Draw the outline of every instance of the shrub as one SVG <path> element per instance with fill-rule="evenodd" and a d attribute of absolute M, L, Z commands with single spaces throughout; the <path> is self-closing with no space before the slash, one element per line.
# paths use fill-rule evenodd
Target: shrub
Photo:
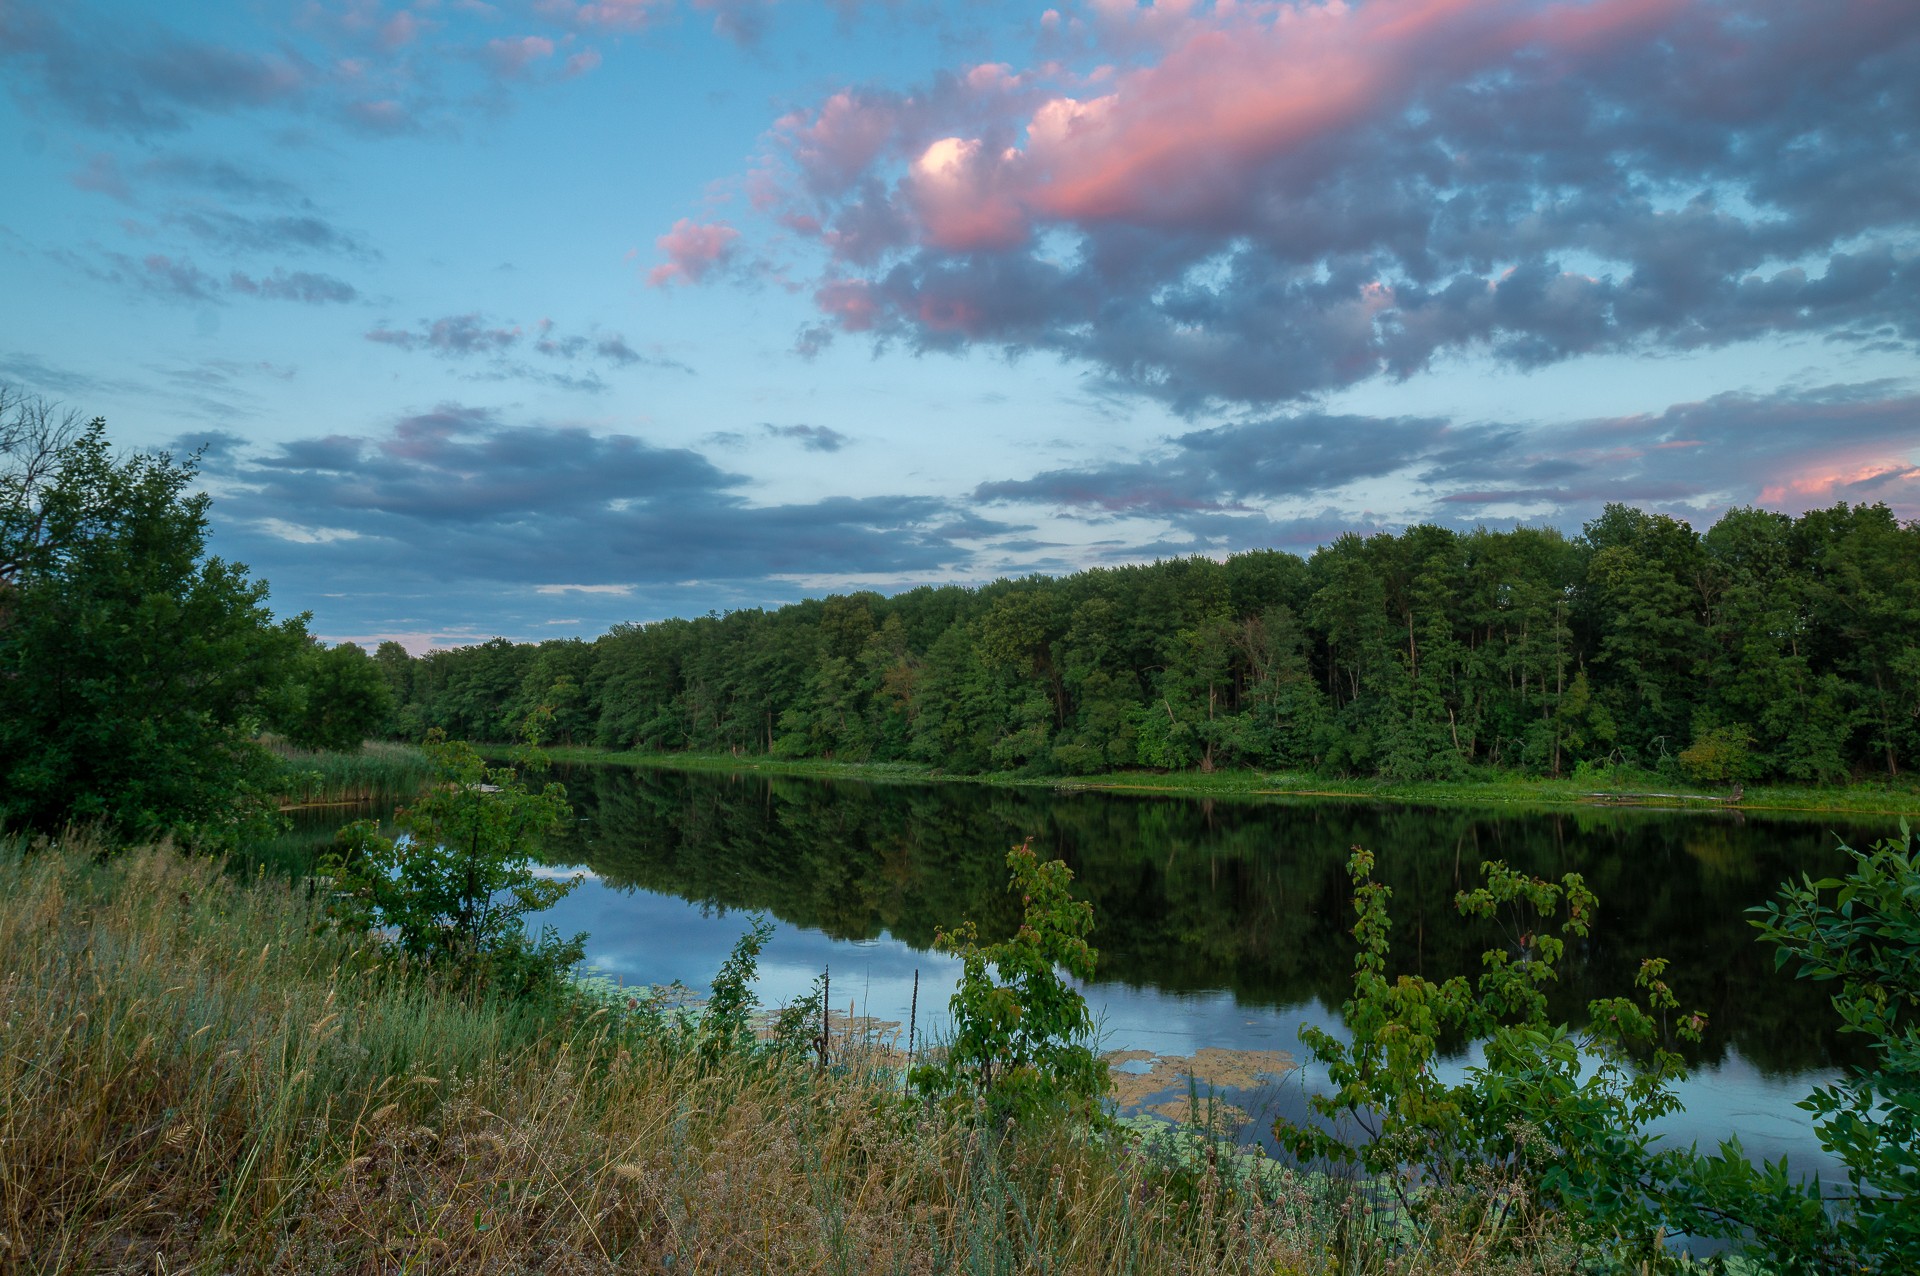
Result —
<path fill-rule="evenodd" d="M 1855 864 L 1846 877 L 1784 884 L 1772 902 L 1753 910 L 1762 938 L 1776 946 L 1776 968 L 1797 962 L 1797 977 L 1839 983 L 1831 1002 L 1842 1020 L 1842 1031 L 1863 1035 L 1871 1045 L 1872 1061 L 1829 1086 L 1818 1087 L 1799 1106 L 1813 1114 L 1821 1145 L 1846 1165 L 1853 1192 L 1837 1219 L 1837 1240 L 1856 1271 L 1920 1271 L 1920 1213 L 1913 1200 L 1920 1185 L 1920 865 L 1916 865 L 1910 830 L 1903 820 L 1899 838 L 1881 841 L 1865 852 L 1842 845 Z"/>
<path fill-rule="evenodd" d="M 1342 1007 L 1351 1042 L 1310 1026 L 1300 1034 L 1336 1089 L 1309 1102 L 1325 1118 L 1348 1118 L 1368 1135 L 1358 1148 L 1325 1130 L 1281 1119 L 1274 1132 L 1297 1155 L 1360 1164 L 1415 1217 L 1473 1234 L 1489 1227 L 1525 1235 L 1540 1210 L 1557 1215 L 1586 1243 L 1611 1242 L 1617 1256 L 1651 1257 L 1658 1249 L 1661 1221 L 1644 1191 L 1654 1158 L 1645 1124 L 1678 1106 L 1670 1084 L 1684 1072 L 1662 1029 L 1678 1006 L 1663 979 L 1665 962 L 1646 960 L 1636 981 L 1641 996 L 1596 1000 L 1583 1033 L 1549 1021 L 1545 992 L 1569 938 L 1585 937 L 1596 900 L 1577 873 L 1555 883 L 1523 876 L 1496 862 L 1485 865 L 1486 886 L 1456 896 L 1461 912 L 1504 922 L 1509 943 L 1486 952 L 1478 979 L 1455 976 L 1439 983 L 1411 974 L 1388 978 L 1390 889 L 1371 880 L 1372 854 L 1356 846 L 1349 863 L 1358 922 L 1353 994 Z M 1450 1036 L 1485 1039 L 1485 1062 L 1456 1084 L 1441 1080 L 1434 1067 L 1441 1039 Z M 1696 1041 L 1705 1021 L 1697 1013 L 1675 1019 L 1674 1035 Z M 1479 1184 L 1523 1184 L 1525 1191 L 1481 1192 Z"/>
<path fill-rule="evenodd" d="M 563 939 L 550 927 L 530 936 L 524 920 L 565 896 L 575 883 L 543 879 L 532 872 L 530 856 L 537 838 L 559 827 L 571 813 L 562 786 L 550 782 L 534 793 L 521 778 L 521 769 L 539 767 L 539 755 L 523 750 L 516 765 L 489 767 L 467 742 L 447 742 L 435 731 L 423 746 L 441 778 L 423 797 L 395 814 L 401 836 L 386 837 L 374 821 L 361 820 L 340 831 L 338 852 L 322 860 L 321 872 L 335 881 L 334 917 L 348 925 L 387 933 L 389 945 L 478 989 L 483 986 L 513 994 L 544 986 L 582 960 L 585 935 Z"/>
<path fill-rule="evenodd" d="M 963 975 L 951 1001 L 952 1037 L 942 1057 L 913 1069 L 913 1083 L 928 1095 L 978 1097 L 1010 1116 L 1061 1108 L 1086 1117 L 1094 1117 L 1110 1083 L 1105 1065 L 1092 1046 L 1092 1021 L 1084 996 L 1061 977 L 1060 968 L 1081 979 L 1091 978 L 1097 954 L 1085 938 L 1092 925 L 1092 906 L 1070 896 L 1071 871 L 1061 861 L 1039 862 L 1029 839 L 1008 851 L 1009 889 L 1022 898 L 1023 920 L 1017 932 L 1006 941 L 982 946 L 973 922 L 936 936 L 936 947 L 962 957 Z"/>

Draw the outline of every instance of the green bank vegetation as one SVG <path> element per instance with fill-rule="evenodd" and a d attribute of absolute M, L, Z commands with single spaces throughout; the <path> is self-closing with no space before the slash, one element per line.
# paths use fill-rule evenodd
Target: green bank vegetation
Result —
<path fill-rule="evenodd" d="M 489 953 L 524 939 L 444 925 L 464 905 L 454 889 L 437 912 L 394 897 L 386 934 L 361 929 L 361 900 L 263 875 L 246 882 L 166 847 L 122 848 L 75 834 L 0 851 L 0 1259 L 12 1270 L 246 1270 L 1260 1272 L 1339 1273 L 1657 1271 L 1701 1266 L 1662 1244 L 1675 1225 L 1736 1240 L 1769 1272 L 1907 1272 L 1920 1255 L 1912 1198 L 1920 1133 L 1920 870 L 1905 839 L 1857 854 L 1846 879 L 1788 885 L 1756 921 L 1785 964 L 1835 984 L 1834 1008 L 1872 1043 L 1872 1062 L 1809 1097 L 1825 1143 L 1849 1168 L 1847 1185 L 1801 1184 L 1785 1164 L 1752 1170 L 1734 1145 L 1709 1155 L 1659 1147 L 1644 1134 L 1679 1066 L 1661 1039 L 1698 1030 L 1648 962 L 1640 996 L 1596 1002 L 1585 1040 L 1546 1020 L 1541 992 L 1568 937 L 1583 937 L 1593 901 L 1577 877 L 1553 884 L 1490 868 L 1488 887 L 1463 894 L 1461 907 L 1511 919 L 1517 947 L 1492 951 L 1479 977 L 1391 977 L 1387 894 L 1354 856 L 1360 954 L 1346 1014 L 1353 1038 L 1309 1040 L 1337 1087 L 1315 1106 L 1354 1117 L 1369 1136 L 1357 1147 L 1282 1122 L 1301 1153 L 1361 1164 L 1358 1181 L 1287 1171 L 1189 1131 L 1182 1140 L 1142 1139 L 1089 1106 L 1106 1090 L 1086 1045 L 1085 1005 L 1054 974 L 1056 961 L 1090 970 L 1085 908 L 1070 898 L 1065 870 L 1016 847 L 1008 861 L 1026 919 L 1015 938 L 982 948 L 960 932 L 968 973 L 953 1001 L 953 1047 L 903 1083 L 890 1057 L 834 1045 L 821 1003 L 786 1008 L 764 1036 L 750 1032 L 756 927 L 717 976 L 705 1014 L 672 1010 L 654 995 L 557 978 L 505 978 Z M 1490 1034 L 1485 1064 L 1448 1086 L 1427 1067 L 1447 1030 Z M 512 812 L 531 795 L 503 779 L 463 800 Z M 482 851 L 482 870 L 525 871 L 524 857 L 502 841 Z M 450 883 L 472 867 L 450 853 L 422 877 Z"/>
<path fill-rule="evenodd" d="M 0 826 L 54 831 L 70 820 L 100 821 L 135 839 L 169 835 L 196 843 L 229 847 L 272 830 L 277 808 L 291 803 L 361 797 L 396 780 L 411 792 L 404 750 L 361 751 L 361 743 L 392 711 L 389 688 L 358 648 L 323 648 L 306 635 L 306 616 L 276 617 L 269 608 L 267 583 L 250 578 L 247 567 L 207 555 L 210 497 L 195 492 L 196 464 L 161 453 L 115 456 L 102 421 L 86 422 L 0 384 Z M 259 738 L 269 727 L 278 733 L 278 753 Z"/>
<path fill-rule="evenodd" d="M 619 765 L 721 773 L 749 773 L 879 783 L 956 783 L 1225 797 L 1297 796 L 1349 798 L 1429 805 L 1545 807 L 1603 804 L 1667 807 L 1898 815 L 1920 813 L 1920 787 L 1909 782 L 1868 779 L 1841 786 L 1745 785 L 1738 791 L 1675 782 L 1670 776 L 1627 768 L 1586 768 L 1567 778 L 1533 777 L 1483 769 L 1449 781 L 1409 781 L 1222 768 L 1211 771 L 1113 771 L 1092 775 L 1041 775 L 1021 773 L 960 774 L 913 762 L 851 762 L 718 753 L 622 751 L 576 746 L 550 749 L 556 762 Z"/>

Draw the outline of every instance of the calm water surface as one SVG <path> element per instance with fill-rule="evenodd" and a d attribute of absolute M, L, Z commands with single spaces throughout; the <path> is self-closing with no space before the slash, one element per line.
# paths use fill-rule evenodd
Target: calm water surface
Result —
<path fill-rule="evenodd" d="M 920 1032 L 938 1032 L 959 965 L 931 949 L 936 928 L 972 919 L 992 938 L 1016 925 L 1019 904 L 1006 894 L 1005 849 L 1024 839 L 1074 869 L 1076 894 L 1093 902 L 1099 973 L 1085 990 L 1109 1046 L 1183 1055 L 1208 1045 L 1303 1053 L 1297 1031 L 1307 1021 L 1341 1032 L 1337 1008 L 1348 990 L 1354 950 L 1346 858 L 1355 844 L 1375 851 L 1377 877 L 1393 889 L 1395 967 L 1437 978 L 1478 971 L 1480 951 L 1503 941 L 1491 923 L 1462 921 L 1452 905 L 1455 892 L 1480 883 L 1480 863 L 1495 858 L 1542 877 L 1581 872 L 1601 902 L 1591 937 L 1570 943 L 1553 1010 L 1576 1023 L 1589 999 L 1628 991 L 1643 956 L 1670 957 L 1668 978 L 1684 1008 L 1705 1010 L 1710 1023 L 1682 1092 L 1687 1111 L 1659 1127 L 1672 1137 L 1709 1146 L 1735 1133 L 1750 1153 L 1833 1175 L 1795 1101 L 1852 1059 L 1821 987 L 1777 974 L 1743 914 L 1788 878 L 1840 870 L 1839 839 L 1861 846 L 1895 831 L 1895 821 L 1859 817 L 1796 819 L 1612 808 L 1530 813 L 1299 799 L 1207 799 L 925 784 L 877 784 L 611 767 L 574 767 L 562 774 L 580 823 L 550 854 L 588 877 L 548 918 L 563 932 L 588 931 L 590 963 L 629 982 L 705 984 L 756 911 L 777 922 L 761 961 L 758 993 L 768 1006 L 800 998 L 828 967 L 836 1006 L 904 1023 L 918 972 Z M 1274 1112 L 1301 1112 L 1304 1093 L 1324 1079 L 1305 1066 L 1280 1085 L 1226 1096 L 1258 1116 L 1248 1137 L 1261 1138 Z M 1456 1072 L 1475 1058 L 1463 1041 L 1447 1063 Z"/>

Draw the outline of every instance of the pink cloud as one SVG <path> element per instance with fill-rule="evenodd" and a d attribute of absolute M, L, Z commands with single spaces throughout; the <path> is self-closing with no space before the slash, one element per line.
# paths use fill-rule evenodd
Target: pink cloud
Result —
<path fill-rule="evenodd" d="M 1238 194 L 1248 168 L 1339 136 L 1342 132 L 1402 108 L 1419 88 L 1437 78 L 1459 79 L 1529 46 L 1573 52 L 1640 36 L 1684 7 L 1683 0 L 1605 0 L 1532 12 L 1516 0 L 1375 0 L 1356 9 L 1340 4 L 1277 11 L 1270 19 L 1248 23 L 1234 18 L 1192 26 L 1159 63 L 1120 75 L 1111 94 L 1085 101 L 1062 96 L 1044 105 L 1028 122 L 1028 145 L 1018 157 L 1026 205 L 1041 215 L 1060 219 L 1158 222 L 1189 217 Z"/>
<path fill-rule="evenodd" d="M 899 102 L 885 96 L 844 90 L 829 97 L 811 117 L 796 113 L 781 118 L 775 125 L 810 188 L 823 191 L 841 191 L 851 184 L 877 159 L 901 129 L 903 113 Z"/>
<path fill-rule="evenodd" d="M 1807 471 L 1768 484 L 1761 489 L 1760 502 L 1769 507 L 1798 511 L 1840 500 L 1884 499 L 1894 495 L 1896 504 L 1910 510 L 1915 496 L 1920 494 L 1920 468 L 1900 459 L 1882 458 L 1864 461 L 1843 457 L 1816 458 Z"/>
<path fill-rule="evenodd" d="M 842 329 L 851 332 L 863 331 L 872 327 L 879 310 L 879 302 L 872 287 L 865 280 L 828 280 L 815 293 L 816 303 L 822 311 L 836 319 Z"/>
<path fill-rule="evenodd" d="M 697 223 L 687 218 L 679 219 L 670 231 L 656 239 L 656 247 L 668 260 L 653 268 L 648 275 L 649 286 L 663 287 L 677 280 L 686 284 L 698 283 L 709 271 L 723 264 L 733 253 L 740 232 L 726 222 Z"/>
<path fill-rule="evenodd" d="M 673 6 L 673 0 L 592 0 L 586 3 L 573 3 L 569 0 L 539 0 L 534 9 L 544 16 L 577 26 L 629 31 L 638 31 L 653 25 Z"/>
<path fill-rule="evenodd" d="M 498 75 L 510 78 L 524 74 L 529 66 L 552 57 L 555 50 L 554 42 L 544 37 L 528 35 L 519 37 L 493 39 L 486 44 L 484 54 L 487 62 Z"/>
<path fill-rule="evenodd" d="M 417 39 L 420 33 L 421 24 L 412 12 L 402 11 L 397 13 L 380 28 L 379 42 L 382 48 L 389 50 L 401 48 Z"/>
<path fill-rule="evenodd" d="M 1371 0 L 1365 5 L 1225 5 L 1203 12 L 1184 0 L 1148 6 L 1116 0 L 1093 6 L 1097 22 L 1122 25 L 1163 50 L 1158 60 L 1110 75 L 1081 76 L 1075 84 L 1107 86 L 1097 97 L 1060 93 L 1035 103 L 1038 79 L 997 63 L 974 66 L 947 83 L 943 102 L 842 90 L 810 114 L 787 115 L 774 126 L 806 188 L 816 194 L 844 192 L 891 153 L 907 161 L 900 192 L 919 220 L 921 243 L 952 252 L 1005 248 L 1028 239 L 1033 222 L 1170 224 L 1206 220 L 1244 199 L 1251 172 L 1404 109 L 1426 85 L 1476 74 L 1525 49 L 1566 57 L 1601 52 L 1648 35 L 1685 8 L 1688 0 L 1591 0 L 1540 8 L 1523 0 Z M 981 132 L 931 131 L 936 113 L 972 119 Z M 1067 78 L 1058 67 L 1047 68 L 1055 82 Z"/>

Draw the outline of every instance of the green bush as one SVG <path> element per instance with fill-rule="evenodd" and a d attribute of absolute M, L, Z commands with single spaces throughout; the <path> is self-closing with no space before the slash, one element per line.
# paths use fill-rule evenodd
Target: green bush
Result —
<path fill-rule="evenodd" d="M 1084 997 L 1061 976 L 1060 969 L 1083 980 L 1092 977 L 1097 954 L 1085 938 L 1092 925 L 1092 906 L 1070 896 L 1071 872 L 1062 861 L 1040 862 L 1028 840 L 1008 851 L 1009 889 L 1023 899 L 1023 921 L 1014 936 L 1000 943 L 981 945 L 973 922 L 937 936 L 936 947 L 962 957 L 963 975 L 951 1001 L 952 1035 L 943 1056 L 913 1069 L 912 1080 L 921 1091 L 932 1096 L 981 1098 L 996 1112 L 1018 1117 L 1060 1108 L 1091 1119 L 1110 1084 L 1106 1067 L 1092 1045 L 1092 1021 Z"/>
<path fill-rule="evenodd" d="M 528 992 L 549 984 L 582 960 L 585 935 L 562 940 L 550 927 L 530 936 L 524 918 L 550 907 L 576 884 L 541 878 L 532 871 L 530 856 L 539 837 L 558 828 L 571 813 L 562 786 L 550 782 L 537 792 L 528 789 L 520 771 L 540 765 L 538 755 L 526 749 L 515 766 L 490 767 L 466 742 L 447 742 L 434 732 L 424 747 L 440 778 L 421 798 L 396 814 L 400 837 L 386 837 L 374 821 L 361 820 L 340 831 L 338 852 L 322 860 L 321 873 L 335 880 L 334 916 L 348 926 L 388 933 L 390 946 L 478 989 L 484 987 L 510 994 Z"/>
<path fill-rule="evenodd" d="M 1549 1021 L 1544 986 L 1553 980 L 1568 939 L 1586 936 L 1596 900 L 1577 873 L 1556 884 L 1519 874 L 1498 863 L 1485 864 L 1486 886 L 1457 896 L 1460 911 L 1503 923 L 1508 943 L 1485 953 L 1479 978 L 1388 977 L 1391 889 L 1372 881 L 1373 855 L 1356 846 L 1350 861 L 1358 923 L 1353 996 L 1342 1006 L 1350 1042 L 1311 1026 L 1301 1036 L 1336 1088 L 1310 1102 L 1324 1118 L 1352 1120 L 1368 1136 L 1357 1148 L 1327 1130 L 1281 1118 L 1274 1132 L 1297 1156 L 1358 1164 L 1417 1219 L 1444 1208 L 1449 1226 L 1525 1232 L 1528 1216 L 1544 1210 L 1563 1218 L 1588 1244 L 1611 1243 L 1622 1256 L 1653 1257 L 1661 1222 L 1637 1184 L 1646 1179 L 1652 1140 L 1645 1123 L 1677 1107 L 1670 1084 L 1684 1072 L 1667 1036 L 1697 1040 L 1704 1021 L 1698 1014 L 1674 1016 L 1677 1004 L 1663 979 L 1665 962 L 1649 959 L 1638 974 L 1639 997 L 1595 1001 L 1584 1033 Z M 1455 1084 L 1441 1080 L 1434 1066 L 1443 1038 L 1483 1038 L 1485 1062 Z"/>
<path fill-rule="evenodd" d="M 1836 1222 L 1838 1241 L 1858 1271 L 1920 1271 L 1920 1213 L 1914 1198 L 1920 1183 L 1920 865 L 1916 864 L 1910 830 L 1903 820 L 1899 838 L 1881 841 L 1865 852 L 1842 845 L 1855 864 L 1846 877 L 1783 884 L 1774 901 L 1754 910 L 1762 938 L 1776 946 L 1776 967 L 1797 963 L 1797 977 L 1839 984 L 1832 1001 L 1845 1031 L 1866 1037 L 1873 1059 L 1831 1086 L 1818 1087 L 1799 1105 L 1814 1115 L 1821 1145 L 1846 1165 L 1852 1191 Z"/>
<path fill-rule="evenodd" d="M 1390 890 L 1371 881 L 1372 855 L 1357 847 L 1350 862 L 1358 924 L 1353 996 L 1342 1007 L 1351 1042 L 1312 1027 L 1301 1034 L 1336 1088 L 1310 1102 L 1322 1116 L 1350 1118 L 1367 1136 L 1357 1147 L 1325 1130 L 1282 1119 L 1275 1134 L 1298 1155 L 1358 1163 L 1410 1215 L 1476 1234 L 1523 1236 L 1543 1210 L 1565 1222 L 1599 1268 L 1635 1270 L 1682 1262 L 1663 1247 L 1675 1232 L 1731 1240 L 1768 1271 L 1890 1273 L 1920 1270 L 1920 1215 L 1912 1206 L 1920 1162 L 1920 870 L 1904 823 L 1900 837 L 1859 853 L 1847 877 L 1785 884 L 1774 901 L 1753 910 L 1762 939 L 1777 946 L 1777 966 L 1797 963 L 1799 977 L 1839 983 L 1833 1002 L 1846 1030 L 1868 1038 L 1874 1061 L 1805 1099 L 1823 1146 L 1847 1168 L 1847 1189 L 1829 1198 L 1819 1180 L 1798 1178 L 1785 1159 L 1755 1167 L 1734 1138 L 1712 1153 L 1658 1146 L 1645 1124 L 1677 1107 L 1672 1085 L 1684 1072 L 1670 1039 L 1698 1040 L 1703 1018 L 1679 1012 L 1659 959 L 1642 962 L 1638 997 L 1594 1000 L 1584 1032 L 1549 1022 L 1544 991 L 1568 939 L 1584 937 L 1596 901 L 1576 874 L 1556 885 L 1489 863 L 1486 887 L 1456 897 L 1462 912 L 1504 921 L 1508 943 L 1485 953 L 1479 978 L 1388 977 Z M 1441 1082 L 1434 1067 L 1440 1042 L 1447 1036 L 1483 1039 L 1485 1060 L 1458 1083 Z M 1547 933 L 1564 904 L 1558 935 Z"/>

